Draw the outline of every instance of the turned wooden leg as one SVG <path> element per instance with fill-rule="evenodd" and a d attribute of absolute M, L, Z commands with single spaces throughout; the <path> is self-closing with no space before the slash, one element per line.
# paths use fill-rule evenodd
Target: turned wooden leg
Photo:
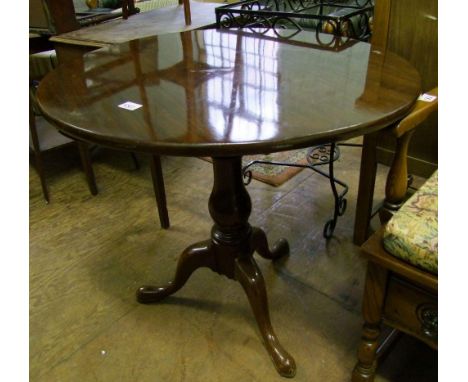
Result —
<path fill-rule="evenodd" d="M 401 206 L 404 202 L 408 188 L 408 174 L 407 157 L 410 140 L 415 130 L 412 130 L 397 138 L 395 152 L 386 181 L 384 206 L 379 211 L 380 220 L 382 224 L 386 223 Z"/>
<path fill-rule="evenodd" d="M 44 197 L 47 203 L 49 203 L 49 195 L 48 188 L 46 183 L 44 166 L 43 161 L 42 154 L 40 150 L 40 146 L 35 119 L 34 113 L 32 107 L 31 101 L 30 99 L 29 110 L 29 122 L 30 130 L 33 146 L 34 158 L 35 166 L 39 176 L 42 189 Z"/>
<path fill-rule="evenodd" d="M 270 320 L 266 291 L 263 277 L 257 265 L 252 257 L 236 258 L 235 271 L 235 278 L 239 281 L 246 293 L 265 344 L 268 351 L 279 374 L 285 377 L 293 377 L 296 372 L 296 367 L 295 362 L 291 355 L 282 347 L 276 335 L 273 330 Z"/>
<path fill-rule="evenodd" d="M 257 227 L 252 227 L 251 248 L 255 251 L 261 256 L 266 259 L 274 260 L 289 254 L 289 244 L 285 239 L 281 239 L 277 241 L 271 251 L 269 248 L 267 238 L 265 232 L 261 229 Z"/>
<path fill-rule="evenodd" d="M 214 254 L 211 245 L 211 241 L 207 240 L 190 246 L 184 250 L 179 259 L 174 280 L 170 282 L 165 286 L 161 287 L 149 286 L 142 286 L 137 291 L 137 300 L 141 303 L 152 303 L 157 302 L 174 293 L 184 286 L 192 273 L 197 269 L 201 267 L 207 267 L 214 268 Z"/>
<path fill-rule="evenodd" d="M 358 352 L 358 361 L 352 373 L 352 382 L 356 382 L 373 381 L 375 374 L 377 363 L 377 358 L 378 340 L 380 336 L 382 315 L 387 279 L 387 271 L 383 268 L 371 262 L 368 264 L 364 294 L 363 307 L 364 325 Z"/>
<path fill-rule="evenodd" d="M 359 361 L 354 368 L 352 378 L 352 382 L 374 381 L 375 373 L 377 364 L 376 359 L 376 353 L 378 345 L 378 339 L 380 335 L 380 325 L 373 325 L 366 323 L 363 326 L 363 330 L 361 339 L 361 343 L 358 352 L 358 359 Z"/>

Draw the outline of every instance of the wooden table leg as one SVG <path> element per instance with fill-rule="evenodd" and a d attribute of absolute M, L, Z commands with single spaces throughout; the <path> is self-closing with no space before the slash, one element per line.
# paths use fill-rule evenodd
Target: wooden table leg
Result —
<path fill-rule="evenodd" d="M 376 150 L 378 131 L 364 136 L 361 160 L 360 174 L 357 199 L 354 230 L 354 236 L 353 240 L 354 244 L 359 245 L 363 244 L 368 237 L 369 233 L 369 228 L 373 205 L 373 199 L 377 166 L 377 148 Z"/>
<path fill-rule="evenodd" d="M 286 377 L 293 377 L 296 372 L 296 367 L 295 362 L 291 355 L 283 348 L 273 330 L 269 315 L 269 311 L 266 290 L 264 280 L 260 270 L 253 257 L 238 258 L 236 261 L 235 278 L 241 284 L 248 298 L 267 350 L 268 351 L 279 374 Z"/>
<path fill-rule="evenodd" d="M 94 173 L 91 162 L 91 158 L 89 144 L 85 142 L 80 141 L 76 141 L 78 146 L 81 161 L 83 169 L 85 173 L 87 183 L 89 188 L 92 195 L 97 195 L 98 191 L 97 187 Z"/>
<path fill-rule="evenodd" d="M 174 279 L 165 286 L 164 287 L 144 286 L 140 287 L 137 292 L 137 301 L 145 304 L 158 302 L 170 295 L 176 292 L 185 285 L 192 273 L 197 269 L 201 267 L 208 267 L 214 269 L 215 265 L 213 248 L 211 246 L 210 240 L 198 243 L 190 246 L 184 250 L 179 259 Z"/>
<path fill-rule="evenodd" d="M 151 155 L 150 162 L 150 166 L 153 185 L 153 189 L 155 194 L 161 227 L 165 229 L 169 228 L 170 224 L 168 212 L 163 175 L 160 156 L 155 155 Z"/>
<path fill-rule="evenodd" d="M 214 221 L 210 239 L 193 245 L 184 250 L 179 259 L 174 279 L 163 287 L 143 286 L 137 290 L 137 300 L 142 303 L 148 303 L 157 302 L 179 290 L 186 282 L 194 271 L 201 267 L 207 267 L 240 283 L 245 291 L 250 303 L 266 348 L 270 355 L 277 370 L 282 376 L 291 377 L 295 375 L 296 369 L 295 361 L 291 356 L 281 345 L 272 327 L 270 320 L 266 290 L 263 277 L 253 257 L 254 250 L 258 252 L 262 257 L 273 260 L 290 253 L 287 241 L 282 239 L 270 251 L 265 233 L 259 228 L 251 227 L 248 221 L 251 211 L 251 201 L 243 182 L 241 163 L 241 157 L 231 157 L 227 158 L 213 158 L 214 180 L 213 190 L 210 196 L 209 207 L 210 214 Z"/>

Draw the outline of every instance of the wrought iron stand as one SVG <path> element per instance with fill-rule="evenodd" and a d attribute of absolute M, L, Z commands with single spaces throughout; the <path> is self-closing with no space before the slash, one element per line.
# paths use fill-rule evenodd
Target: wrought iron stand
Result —
<path fill-rule="evenodd" d="M 337 223 L 338 217 L 345 213 L 347 205 L 347 200 L 345 197 L 349 189 L 347 184 L 335 177 L 334 172 L 334 162 L 339 159 L 341 153 L 339 147 L 340 146 L 363 147 L 360 144 L 344 143 L 337 144 L 335 142 L 312 147 L 307 151 L 307 164 L 292 163 L 260 160 L 253 160 L 243 167 L 242 170 L 245 185 L 248 185 L 252 179 L 252 171 L 249 169 L 256 164 L 285 166 L 291 167 L 308 168 L 329 179 L 334 198 L 334 208 L 333 217 L 324 224 L 323 234 L 324 238 L 329 239 L 332 237 Z M 319 166 L 323 166 L 328 164 L 329 169 L 328 173 L 320 169 Z M 342 191 L 338 193 L 337 185 L 342 186 Z"/>
<path fill-rule="evenodd" d="M 371 34 L 371 22 L 374 7 L 373 0 L 244 0 L 215 8 L 217 28 L 262 28 L 266 30 L 272 29 L 281 37 L 290 36 L 302 30 L 314 30 L 320 33 L 326 33 L 358 39 L 363 41 L 368 40 Z"/>

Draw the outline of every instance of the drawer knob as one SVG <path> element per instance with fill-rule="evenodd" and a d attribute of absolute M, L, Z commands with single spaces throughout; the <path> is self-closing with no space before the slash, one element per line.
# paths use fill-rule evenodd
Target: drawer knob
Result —
<path fill-rule="evenodd" d="M 421 330 L 423 334 L 432 339 L 437 340 L 438 334 L 438 314 L 437 307 L 432 304 L 424 304 L 417 307 L 417 314 L 418 318 L 421 323 Z"/>

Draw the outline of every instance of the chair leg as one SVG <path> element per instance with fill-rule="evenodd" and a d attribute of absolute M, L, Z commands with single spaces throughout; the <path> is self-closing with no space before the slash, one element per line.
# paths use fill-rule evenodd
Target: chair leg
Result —
<path fill-rule="evenodd" d="M 380 212 L 380 220 L 382 224 L 386 223 L 401 206 L 404 202 L 407 192 L 409 184 L 407 158 L 409 144 L 414 131 L 412 130 L 397 138 L 395 153 L 387 178 L 385 192 L 385 198 L 384 205 Z"/>
<path fill-rule="evenodd" d="M 30 105 L 29 120 L 30 130 L 33 146 L 35 166 L 39 176 L 42 190 L 46 203 L 49 203 L 49 195 L 48 188 L 46 183 L 45 174 L 45 170 L 44 168 L 42 154 L 41 155 L 39 140 L 35 122 L 35 118 Z"/>
<path fill-rule="evenodd" d="M 381 323 L 385 292 L 387 281 L 387 270 L 369 261 L 368 265 L 364 292 L 363 307 L 364 325 L 358 352 L 358 361 L 352 373 L 352 382 L 358 382 L 373 381 L 375 374 L 377 363 L 377 356 L 378 342 L 381 332 Z"/>
<path fill-rule="evenodd" d="M 191 23 L 191 13 L 190 4 L 190 0 L 179 0 L 179 5 L 182 5 L 183 3 L 184 9 L 184 17 L 186 25 L 190 25 Z"/>
<path fill-rule="evenodd" d="M 89 150 L 89 147 L 87 143 L 81 141 L 77 141 L 77 143 L 83 168 L 90 191 L 92 195 L 97 195 L 98 192 L 94 173 L 91 162 L 91 158 Z"/>
<path fill-rule="evenodd" d="M 131 156 L 136 170 L 139 170 L 140 169 L 140 165 L 136 155 L 134 152 L 131 152 L 130 154 Z"/>
<path fill-rule="evenodd" d="M 35 157 L 35 163 L 36 167 L 40 180 L 42 191 L 47 204 L 48 203 L 50 202 L 48 188 L 46 182 L 45 175 L 45 171 L 43 163 L 42 155 L 39 151 L 34 153 Z"/>
<path fill-rule="evenodd" d="M 153 187 L 156 199 L 161 227 L 165 229 L 169 228 L 170 225 L 167 207 L 165 191 L 162 169 L 160 157 L 156 155 L 152 155 L 150 160 L 150 164 Z"/>

